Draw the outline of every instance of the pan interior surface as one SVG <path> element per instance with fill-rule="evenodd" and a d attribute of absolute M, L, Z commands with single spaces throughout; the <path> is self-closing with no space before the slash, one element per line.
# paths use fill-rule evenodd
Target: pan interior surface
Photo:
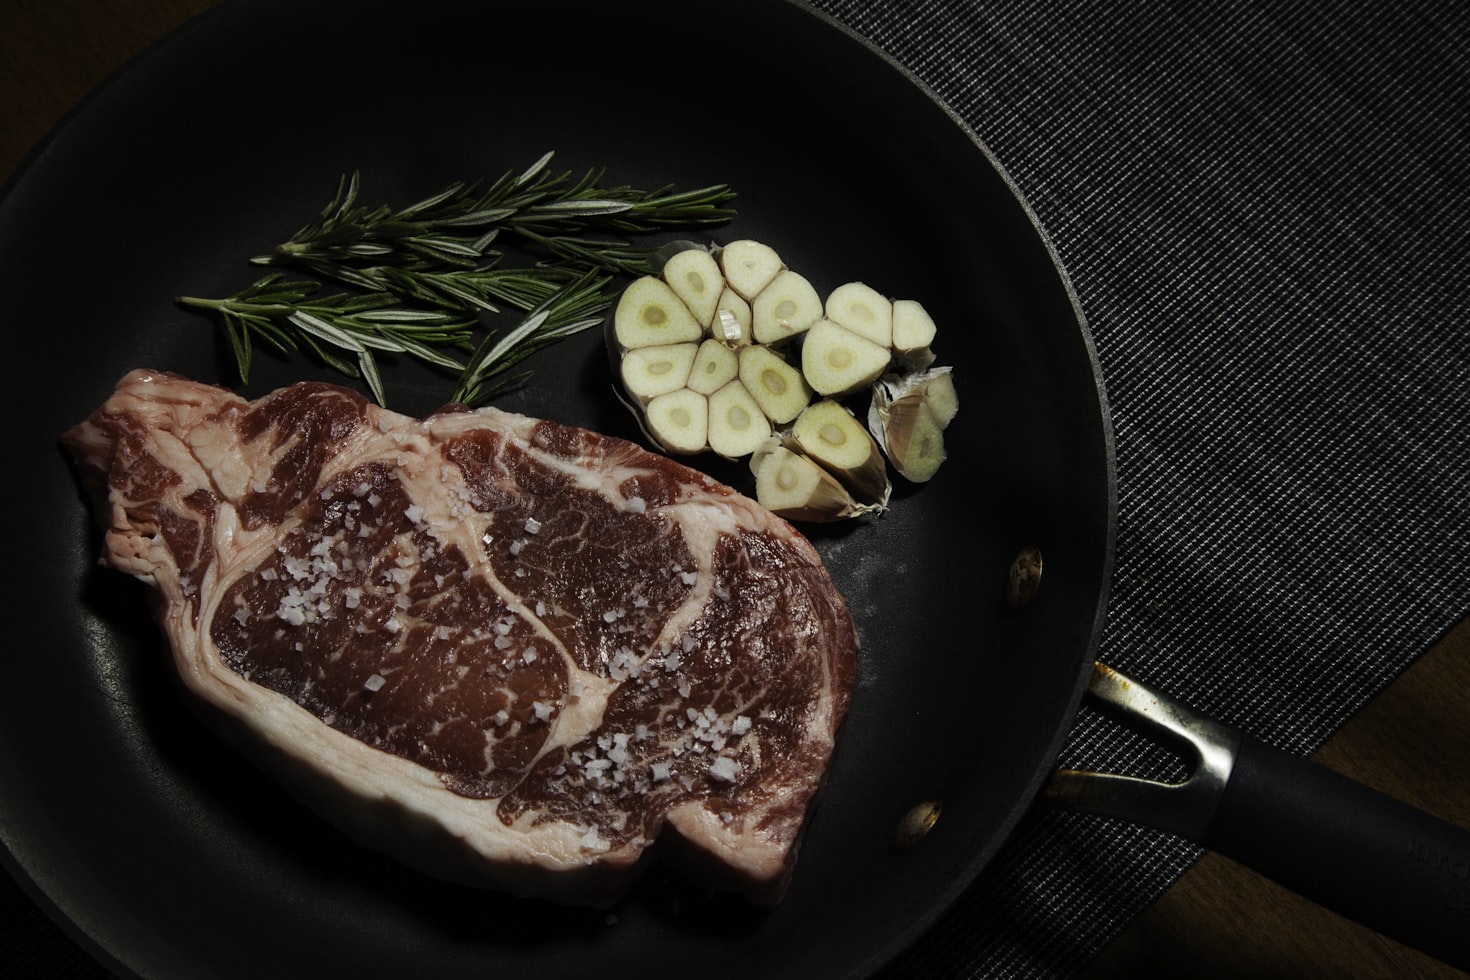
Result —
<path fill-rule="evenodd" d="M 1027 808 L 1059 749 L 1086 682 L 1107 597 L 1114 501 L 1111 442 L 1098 368 L 1072 291 L 1022 200 L 975 138 L 897 67 L 826 20 L 793 3 L 745 3 L 703 25 L 673 0 L 604 5 L 553 0 L 534 5 L 260 0 L 224 5 L 156 47 L 87 101 L 12 183 L 0 208 L 0 248 L 31 260 L 0 269 L 0 285 L 16 322 L 45 322 L 75 274 L 66 227 L 103 215 L 114 236 L 89 268 L 89 289 L 108 309 L 40 339 L 42 363 L 57 367 L 20 378 L 18 397 L 38 419 L 24 449 L 42 463 L 17 494 L 24 554 L 42 555 L 16 646 L 56 653 L 17 661 L 0 693 L 0 822 L 14 866 L 99 955 L 145 977 L 463 976 L 472 970 L 512 969 L 545 979 L 600 973 L 680 976 L 714 962 L 729 976 L 864 976 L 915 939 L 988 861 Z M 171 303 L 175 295 L 227 296 L 258 275 L 244 261 L 285 239 L 326 203 L 343 173 L 361 173 L 364 203 L 407 204 L 454 182 L 521 169 L 551 150 L 556 170 L 605 169 L 605 182 L 648 188 L 731 183 L 740 215 L 711 240 L 762 239 L 823 292 L 858 279 L 894 297 L 920 299 L 939 325 L 935 353 L 954 370 L 961 411 L 946 433 L 949 460 L 928 485 L 899 485 L 888 514 L 839 526 L 805 526 L 853 611 L 864 646 L 855 698 L 787 900 L 765 915 L 657 872 L 612 913 L 555 908 L 431 881 L 362 851 L 312 816 L 206 731 L 181 702 L 141 585 L 94 565 L 101 543 L 54 439 L 98 405 L 125 371 L 149 366 L 235 387 L 250 397 L 301 378 L 340 379 L 308 361 L 261 356 L 243 386 L 213 325 Z M 637 425 L 613 396 L 595 330 L 534 355 L 530 384 L 496 401 L 498 407 L 637 439 Z M 421 415 L 440 406 L 453 380 L 403 363 L 385 373 L 392 409 Z M 1042 589 L 1024 611 L 1004 603 L 1010 560 L 1031 545 L 1046 558 Z M 943 816 L 918 846 L 894 854 L 890 836 L 906 810 L 924 800 L 943 799 Z M 689 460 L 748 491 L 741 467 Z"/>

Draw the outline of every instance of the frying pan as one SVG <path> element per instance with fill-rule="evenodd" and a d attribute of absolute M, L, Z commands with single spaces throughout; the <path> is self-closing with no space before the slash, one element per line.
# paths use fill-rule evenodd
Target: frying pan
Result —
<path fill-rule="evenodd" d="M 1158 819 L 1150 798 L 1199 800 L 1200 790 L 1145 790 L 1136 806 L 1107 779 L 1050 774 L 1088 684 L 1138 693 L 1177 735 L 1189 713 L 1094 665 L 1111 570 L 1115 497 L 1111 439 L 1100 373 L 1075 296 L 1023 200 L 979 141 L 899 68 L 825 19 L 794 3 L 758 2 L 697 25 L 679 2 L 493 4 L 255 1 L 227 4 L 187 26 L 93 95 L 25 166 L 0 203 L 0 290 L 12 323 L 41 324 L 38 366 L 10 383 L 26 478 L 6 485 L 20 552 L 36 559 L 15 608 L 23 609 L 7 684 L 0 686 L 0 821 L 9 869 L 87 948 L 119 973 L 151 977 L 375 975 L 452 976 L 494 968 L 550 978 L 600 973 L 683 976 L 694 962 L 731 976 L 867 976 L 918 937 L 985 866 L 1038 797 L 1136 819 Z M 213 326 L 171 305 L 173 294 L 228 295 L 249 281 L 244 259 L 283 239 L 324 203 L 341 172 L 360 169 L 366 197 L 401 205 L 458 178 L 499 175 L 552 149 L 567 170 L 607 166 L 609 181 L 646 187 L 731 182 L 741 213 L 719 236 L 765 239 L 822 289 L 855 278 L 924 301 L 942 327 L 935 349 L 955 370 L 963 410 L 947 434 L 952 460 L 931 485 L 902 488 L 884 518 L 809 531 L 856 615 L 865 647 L 853 707 L 787 901 L 766 915 L 655 873 L 612 915 L 554 908 L 444 885 L 374 859 L 316 820 L 197 725 L 174 689 L 141 586 L 94 566 L 100 544 L 53 439 L 97 405 L 126 370 L 146 364 L 228 384 L 238 381 Z M 610 393 L 597 337 L 577 337 L 532 358 L 533 380 L 498 405 L 633 438 L 637 428 Z M 387 373 L 391 407 L 417 414 L 439 406 L 449 383 L 405 363 Z M 308 362 L 260 359 L 242 392 L 250 396 L 303 377 L 334 378 Z M 894 854 L 891 833 L 913 804 L 943 799 L 943 815 L 918 845 Z M 1041 586 L 1023 609 L 1005 601 L 1013 559 L 1031 547 L 1045 557 Z M 698 461 L 739 486 L 739 469 Z M 1201 782 L 1215 793 L 1225 778 L 1216 764 Z M 1245 835 L 1269 850 L 1273 834 Z"/>

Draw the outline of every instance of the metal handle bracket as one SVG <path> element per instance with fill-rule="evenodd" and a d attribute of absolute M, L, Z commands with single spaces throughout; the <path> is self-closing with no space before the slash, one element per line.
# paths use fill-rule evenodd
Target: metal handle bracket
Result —
<path fill-rule="evenodd" d="M 1211 822 L 1234 765 L 1242 738 L 1240 733 L 1103 664 L 1096 663 L 1089 686 L 1089 695 L 1121 714 L 1122 720 L 1180 753 L 1188 768 L 1187 779 L 1174 783 L 1117 774 L 1069 769 L 1057 770 L 1043 788 L 1040 799 L 1058 807 L 1136 822 L 1198 842 Z"/>

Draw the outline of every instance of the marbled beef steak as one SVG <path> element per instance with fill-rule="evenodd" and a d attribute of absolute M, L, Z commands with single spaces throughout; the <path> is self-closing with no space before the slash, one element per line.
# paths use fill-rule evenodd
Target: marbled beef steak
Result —
<path fill-rule="evenodd" d="M 450 408 L 419 420 L 385 411 L 345 387 L 301 382 L 254 401 L 165 372 L 134 371 L 96 412 L 61 438 L 97 501 L 105 536 L 103 563 L 153 585 L 175 665 L 186 687 L 237 742 L 298 794 L 359 839 L 435 875 L 570 903 L 600 905 L 616 901 L 655 852 L 707 885 L 738 888 L 760 905 L 779 902 L 789 880 L 802 828 L 822 782 L 854 681 L 857 640 L 851 616 L 811 545 L 793 528 L 727 486 L 625 440 L 491 409 Z"/>

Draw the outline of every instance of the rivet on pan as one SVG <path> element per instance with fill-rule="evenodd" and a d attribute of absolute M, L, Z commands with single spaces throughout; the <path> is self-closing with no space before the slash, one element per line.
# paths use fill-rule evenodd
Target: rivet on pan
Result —
<path fill-rule="evenodd" d="M 1013 610 L 1023 609 L 1032 601 L 1039 587 L 1043 568 L 1042 556 L 1040 550 L 1033 546 L 1028 546 L 1018 553 L 1010 566 L 1006 597 L 1006 605 Z"/>
<path fill-rule="evenodd" d="M 917 844 L 933 827 L 939 818 L 942 808 L 942 800 L 931 800 L 922 802 L 910 809 L 899 822 L 892 839 L 892 851 L 903 852 Z"/>

